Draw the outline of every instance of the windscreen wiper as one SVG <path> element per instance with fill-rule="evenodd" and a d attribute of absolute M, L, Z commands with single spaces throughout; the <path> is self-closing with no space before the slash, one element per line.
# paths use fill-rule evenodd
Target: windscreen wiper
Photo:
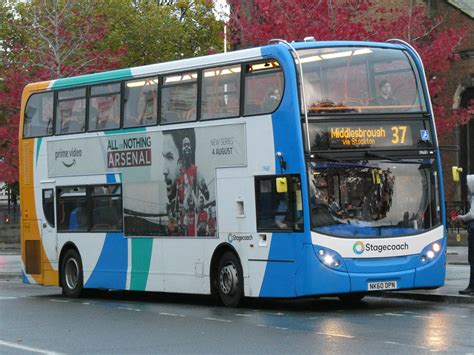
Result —
<path fill-rule="evenodd" d="M 391 157 L 378 153 L 371 151 L 367 151 L 366 150 L 365 155 L 369 157 L 373 157 L 385 159 L 392 161 L 400 161 L 400 159 L 398 159 Z"/>

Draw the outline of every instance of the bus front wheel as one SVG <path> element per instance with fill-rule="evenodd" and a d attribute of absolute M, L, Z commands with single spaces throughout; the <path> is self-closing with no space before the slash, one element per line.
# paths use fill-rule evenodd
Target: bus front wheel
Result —
<path fill-rule="evenodd" d="M 243 273 L 241 265 L 236 255 L 230 252 L 225 252 L 220 261 L 218 271 L 218 281 L 219 298 L 224 305 L 228 307 L 237 307 L 240 303 L 243 296 Z"/>
<path fill-rule="evenodd" d="M 76 250 L 70 249 L 65 253 L 62 264 L 61 269 L 61 281 L 63 293 L 66 297 L 76 298 L 80 297 L 83 290 L 83 275 L 82 262 L 79 254 Z"/>

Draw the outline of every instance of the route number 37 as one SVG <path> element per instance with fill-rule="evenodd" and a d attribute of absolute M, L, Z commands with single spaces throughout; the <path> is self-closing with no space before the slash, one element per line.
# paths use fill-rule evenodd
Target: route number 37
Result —
<path fill-rule="evenodd" d="M 391 142 L 394 144 L 404 144 L 405 142 L 406 136 L 407 126 L 394 126 L 391 128 L 392 132 L 392 138 Z"/>

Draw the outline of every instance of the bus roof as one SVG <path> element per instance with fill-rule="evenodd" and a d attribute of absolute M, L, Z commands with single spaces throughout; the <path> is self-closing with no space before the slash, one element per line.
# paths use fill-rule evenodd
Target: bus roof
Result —
<path fill-rule="evenodd" d="M 152 75 L 157 73 L 164 74 L 180 71 L 195 70 L 206 66 L 231 64 L 243 60 L 255 60 L 263 57 L 263 52 L 267 55 L 278 48 L 281 48 L 281 44 L 270 44 L 270 45 L 205 56 L 161 63 L 129 68 L 84 75 L 53 80 L 49 82 L 48 88 L 53 89 L 68 88 L 101 83 L 110 81 L 131 79 L 148 75 Z M 308 42 L 294 42 L 290 44 L 296 49 L 350 46 L 364 46 L 384 48 L 400 49 L 407 48 L 401 45 L 389 43 L 377 42 L 353 41 L 310 41 Z M 28 89 L 35 92 L 34 84 L 28 84 Z"/>

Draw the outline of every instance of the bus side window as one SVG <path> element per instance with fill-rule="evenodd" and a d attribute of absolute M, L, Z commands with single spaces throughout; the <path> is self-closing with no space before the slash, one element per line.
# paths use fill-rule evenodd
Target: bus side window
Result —
<path fill-rule="evenodd" d="M 157 123 L 158 95 L 158 78 L 156 77 L 125 82 L 125 88 L 124 95 L 125 99 L 124 112 L 124 128 L 153 125 Z"/>
<path fill-rule="evenodd" d="M 47 136 L 52 134 L 53 112 L 53 92 L 49 92 L 47 93 L 35 94 L 30 97 L 27 104 L 24 117 L 24 130 L 23 134 L 25 138 Z"/>
<path fill-rule="evenodd" d="M 120 83 L 113 83 L 115 84 L 110 84 L 91 87 L 91 93 L 89 115 L 89 130 L 91 131 L 112 129 L 116 129 L 120 127 Z"/>
<path fill-rule="evenodd" d="M 58 232 L 79 231 L 88 231 L 88 214 L 86 188 L 84 187 L 61 187 L 57 189 L 57 209 L 58 223 L 57 228 Z"/>
<path fill-rule="evenodd" d="M 282 176 L 266 176 L 256 177 L 256 193 L 257 231 L 301 231 L 303 227 L 302 220 L 303 216 L 301 190 L 301 185 L 299 176 L 288 175 L 286 176 L 288 183 L 288 191 L 279 193 L 276 187 L 276 178 Z"/>
<path fill-rule="evenodd" d="M 43 190 L 43 197 L 42 201 L 43 205 L 43 212 L 45 216 L 45 218 L 47 222 L 51 227 L 55 227 L 54 212 L 54 190 L 52 189 L 47 189 Z"/>
<path fill-rule="evenodd" d="M 164 77 L 162 92 L 161 115 L 160 123 L 165 124 L 191 121 L 195 121 L 197 117 L 197 72 L 190 72 L 192 73 L 175 74 Z"/>
<path fill-rule="evenodd" d="M 122 200 L 121 185 L 114 185 L 102 185 L 92 186 L 90 195 L 92 210 L 92 217 L 91 230 L 96 231 L 108 230 L 121 231 L 123 226 L 123 217 Z"/>
<path fill-rule="evenodd" d="M 201 119 L 205 120 L 210 119 L 233 117 L 237 117 L 239 114 L 240 90 L 240 78 L 241 66 L 229 66 L 210 69 L 203 72 L 202 87 L 201 114 Z"/>
<path fill-rule="evenodd" d="M 244 115 L 254 115 L 270 113 L 276 110 L 282 99 L 283 87 L 283 73 L 279 65 L 275 60 L 262 63 L 250 64 L 246 65 L 245 88 Z"/>
<path fill-rule="evenodd" d="M 56 134 L 62 134 L 84 132 L 85 130 L 85 121 L 86 103 L 85 94 L 86 96 L 85 88 L 81 89 L 59 91 L 58 95 L 58 100 L 56 106 Z"/>

